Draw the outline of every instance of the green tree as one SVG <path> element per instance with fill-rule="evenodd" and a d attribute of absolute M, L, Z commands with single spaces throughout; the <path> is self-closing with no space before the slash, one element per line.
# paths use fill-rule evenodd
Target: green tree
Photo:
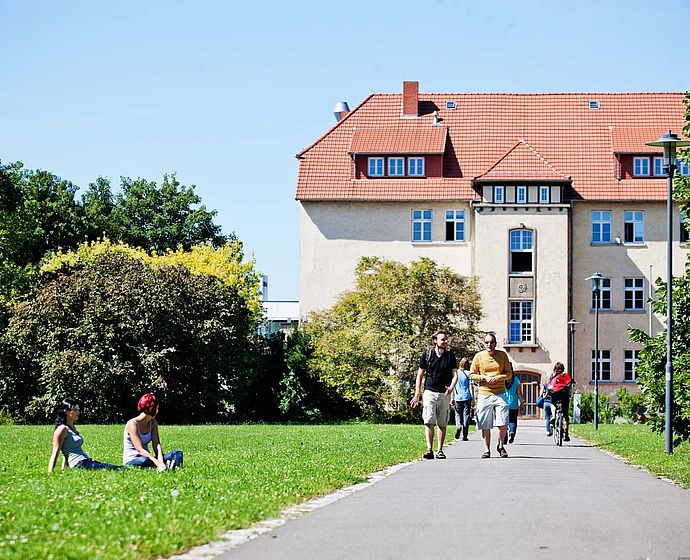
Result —
<path fill-rule="evenodd" d="M 250 312 L 237 290 L 208 275 L 194 274 L 182 266 L 153 266 L 122 251 L 107 251 L 81 266 L 54 274 L 32 299 L 16 307 L 3 337 L 0 355 L 0 409 L 6 406 L 14 418 L 33 421 L 47 419 L 58 401 L 66 396 L 76 397 L 84 403 L 84 421 L 119 422 L 131 411 L 131 405 L 141 393 L 152 390 L 165 399 L 165 419 L 177 422 L 217 421 L 230 416 L 245 391 L 249 377 L 237 357 L 248 354 L 247 341 L 251 330 Z"/>
<path fill-rule="evenodd" d="M 475 279 L 463 277 L 427 258 L 422 258 L 407 265 L 374 257 L 362 257 L 355 271 L 355 289 L 344 294 L 332 308 L 310 316 L 305 328 L 312 342 L 314 350 L 309 368 L 348 402 L 358 405 L 365 416 L 407 417 L 410 413 L 407 404 L 422 349 L 430 346 L 430 336 L 438 327 L 447 329 L 452 338 L 453 349 L 460 355 L 474 351 L 478 345 L 478 331 L 476 325 L 481 315 L 480 300 Z"/>

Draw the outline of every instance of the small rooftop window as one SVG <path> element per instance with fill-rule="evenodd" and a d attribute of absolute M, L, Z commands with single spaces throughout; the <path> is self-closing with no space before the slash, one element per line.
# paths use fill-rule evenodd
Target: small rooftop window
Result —
<path fill-rule="evenodd" d="M 589 107 L 589 109 L 598 109 L 600 108 L 600 104 L 598 100 L 590 100 L 588 105 Z"/>
<path fill-rule="evenodd" d="M 455 109 L 456 107 L 457 106 L 455 101 L 446 101 L 446 109 Z"/>

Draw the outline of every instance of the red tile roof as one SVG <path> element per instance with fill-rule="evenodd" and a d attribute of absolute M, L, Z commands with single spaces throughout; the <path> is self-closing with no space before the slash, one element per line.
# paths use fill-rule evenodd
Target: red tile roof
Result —
<path fill-rule="evenodd" d="M 645 141 L 655 140 L 670 129 L 679 134 L 684 129 L 683 93 L 597 93 L 533 94 L 429 94 L 419 93 L 420 116 L 415 119 L 401 117 L 402 94 L 373 94 L 313 144 L 301 151 L 296 196 L 298 200 L 452 200 L 477 198 L 473 185 L 474 178 L 563 180 L 571 176 L 575 196 L 587 200 L 665 200 L 666 179 L 636 179 L 618 180 L 616 152 L 661 153 L 660 149 L 647 152 Z M 415 179 L 354 179 L 351 151 L 360 144 L 383 142 L 384 133 L 366 132 L 356 138 L 357 130 L 407 130 L 406 126 L 416 130 L 447 131 L 444 158 L 443 178 Z M 432 125 L 434 110 L 438 109 L 442 127 Z M 417 143 L 431 142 L 430 136 L 414 136 Z M 589 109 L 589 100 L 599 101 L 599 109 Z M 455 101 L 457 109 L 446 109 L 446 101 Z"/>
<path fill-rule="evenodd" d="M 391 127 L 367 128 L 356 128 L 351 141 L 350 153 L 357 154 L 440 154 L 444 153 L 446 143 L 447 131 L 446 127 L 438 126 L 429 126 L 418 119 L 411 120 L 407 118 L 407 122 Z"/>

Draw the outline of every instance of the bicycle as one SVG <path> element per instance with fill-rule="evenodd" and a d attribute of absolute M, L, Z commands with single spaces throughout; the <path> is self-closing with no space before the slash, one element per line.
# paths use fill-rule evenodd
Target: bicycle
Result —
<path fill-rule="evenodd" d="M 557 446 L 562 446 L 565 429 L 564 428 L 564 421 L 565 421 L 562 409 L 562 404 L 559 400 L 555 405 L 556 411 L 553 422 L 553 437 L 555 442 Z"/>

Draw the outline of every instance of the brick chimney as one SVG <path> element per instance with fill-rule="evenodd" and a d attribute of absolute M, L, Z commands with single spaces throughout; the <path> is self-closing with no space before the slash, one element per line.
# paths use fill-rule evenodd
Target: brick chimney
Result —
<path fill-rule="evenodd" d="M 418 117 L 418 97 L 419 83 L 416 81 L 403 81 L 403 98 L 402 117 Z"/>

